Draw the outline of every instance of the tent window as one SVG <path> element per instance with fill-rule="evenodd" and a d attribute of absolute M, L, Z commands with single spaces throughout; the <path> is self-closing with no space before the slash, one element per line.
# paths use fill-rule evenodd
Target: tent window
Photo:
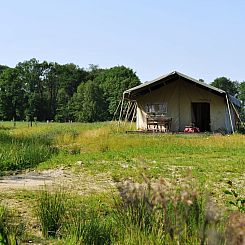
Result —
<path fill-rule="evenodd" d="M 146 112 L 150 114 L 166 114 L 167 112 L 167 103 L 161 103 L 157 104 L 147 104 L 146 107 Z"/>

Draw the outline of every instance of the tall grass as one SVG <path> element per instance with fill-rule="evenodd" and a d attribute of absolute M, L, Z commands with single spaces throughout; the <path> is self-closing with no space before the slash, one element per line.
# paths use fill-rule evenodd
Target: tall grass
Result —
<path fill-rule="evenodd" d="M 44 237 L 48 237 L 52 236 L 53 237 L 58 236 L 63 223 L 64 223 L 65 217 L 66 217 L 67 201 L 66 197 L 63 191 L 56 191 L 53 193 L 48 192 L 47 190 L 43 190 L 40 194 L 38 200 L 38 204 L 36 212 L 41 224 L 42 232 Z"/>
<path fill-rule="evenodd" d="M 46 238 L 50 237 L 54 237 L 61 240 L 65 244 L 157 244 L 187 244 L 191 245 L 202 244 L 227 244 L 227 241 L 232 241 L 229 245 L 244 243 L 234 243 L 233 241 L 243 241 L 241 236 L 244 222 L 244 217 L 242 213 L 230 215 L 227 226 L 221 218 L 220 212 L 211 201 L 205 202 L 203 196 L 189 183 L 184 182 L 177 185 L 166 180 L 162 179 L 160 180 L 147 180 L 141 184 L 130 182 L 121 183 L 118 188 L 120 194 L 119 199 L 115 198 L 115 203 L 110 213 L 102 213 L 94 211 L 79 202 L 66 193 L 58 191 L 53 192 L 46 190 L 41 193 L 39 200 L 37 214 L 40 220 L 43 234 Z"/>
<path fill-rule="evenodd" d="M 86 210 L 85 208 L 74 201 L 68 194 L 61 190 L 51 192 L 47 190 L 43 190 L 40 194 L 38 200 L 37 212 L 36 212 L 41 225 L 43 236 L 47 238 L 50 237 L 58 237 L 66 239 L 67 243 L 71 243 L 71 241 L 75 241 L 74 245 L 75 244 L 85 243 L 86 244 L 111 244 L 111 225 L 104 219 L 98 216 L 98 214 L 90 210 L 91 211 Z"/>
<path fill-rule="evenodd" d="M 128 182 L 119 185 L 119 191 L 121 198 L 117 202 L 115 212 L 115 217 L 119 228 L 120 240 L 130 241 L 134 244 L 146 243 L 148 239 L 153 244 L 207 244 L 208 240 L 217 240 L 218 244 L 224 240 L 224 236 L 219 237 L 219 230 L 222 226 L 222 222 L 217 219 L 217 214 L 209 213 L 215 211 L 205 208 L 203 196 L 199 194 L 192 188 L 190 184 L 186 183 L 182 186 L 173 185 L 164 179 L 152 182 L 148 180 L 144 183 L 140 184 L 136 183 Z M 215 238 L 210 238 L 209 233 L 213 229 L 215 233 Z"/>
<path fill-rule="evenodd" d="M 12 212 L 4 206 L 1 205 L 0 208 L 0 244 L 7 245 L 17 245 L 18 243 L 18 241 L 20 241 L 24 233 L 25 229 L 25 227 L 22 221 L 21 221 L 15 216 L 14 216 Z"/>
<path fill-rule="evenodd" d="M 43 137 L 39 137 L 35 135 L 34 136 L 24 137 L 15 136 L 11 135 L 8 131 L 0 131 L 0 171 L 4 171 L 13 170 L 23 169 L 36 166 L 37 164 L 46 160 L 50 158 L 55 151 L 55 148 L 51 146 L 51 142 Z"/>
<path fill-rule="evenodd" d="M 111 222 L 106 220 L 105 218 L 100 216 L 93 211 L 89 211 L 79 208 L 75 210 L 70 210 L 68 217 L 68 222 L 64 226 L 64 234 L 72 240 L 76 242 L 74 244 L 82 243 L 83 244 L 96 244 L 100 245 L 107 244 L 111 244 L 113 239 L 112 232 L 112 226 Z"/>

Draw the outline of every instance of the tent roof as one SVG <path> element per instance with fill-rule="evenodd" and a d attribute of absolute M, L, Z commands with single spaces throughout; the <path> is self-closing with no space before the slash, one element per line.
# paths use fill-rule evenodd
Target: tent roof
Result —
<path fill-rule="evenodd" d="M 127 99 L 134 99 L 139 96 L 142 95 L 166 85 L 166 84 L 179 78 L 181 78 L 198 86 L 208 90 L 219 95 L 224 96 L 227 94 L 226 91 L 220 89 L 203 82 L 197 80 L 179 72 L 175 71 L 174 71 L 170 73 L 159 77 L 151 81 L 148 81 L 135 87 L 129 89 L 125 91 L 124 92 L 124 97 Z M 241 102 L 233 96 L 229 96 L 231 102 L 240 107 L 241 106 Z"/>

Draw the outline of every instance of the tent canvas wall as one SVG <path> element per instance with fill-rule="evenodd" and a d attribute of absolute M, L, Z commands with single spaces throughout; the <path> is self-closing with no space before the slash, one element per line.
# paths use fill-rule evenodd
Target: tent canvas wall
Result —
<path fill-rule="evenodd" d="M 124 99 L 133 100 L 137 102 L 137 111 L 136 124 L 138 129 L 147 129 L 147 115 L 154 113 L 163 115 L 172 118 L 171 131 L 183 131 L 186 126 L 194 123 L 197 126 L 203 131 L 221 131 L 232 132 L 236 123 L 236 113 L 233 106 L 239 106 L 239 101 L 232 97 L 232 102 L 230 96 L 224 91 L 194 79 L 176 71 L 149 82 L 147 82 L 124 92 Z"/>

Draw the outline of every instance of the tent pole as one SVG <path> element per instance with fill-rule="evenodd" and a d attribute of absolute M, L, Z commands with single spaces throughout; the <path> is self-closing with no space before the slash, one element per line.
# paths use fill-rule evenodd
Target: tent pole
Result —
<path fill-rule="evenodd" d="M 113 122 L 116 118 L 116 113 L 117 113 L 119 108 L 122 101 L 123 100 L 120 100 L 115 112 L 112 119 Z"/>
<path fill-rule="evenodd" d="M 136 113 L 137 109 L 137 102 L 135 102 L 134 106 L 132 107 L 134 107 L 133 111 L 133 115 L 131 120 L 130 129 L 132 129 L 132 123 Z"/>
<path fill-rule="evenodd" d="M 124 94 L 123 92 L 123 97 L 121 101 L 121 105 L 119 117 L 119 124 L 120 124 L 122 117 L 122 113 L 124 101 Z"/>
<path fill-rule="evenodd" d="M 228 110 L 230 121 L 232 132 L 233 133 L 234 133 L 234 129 L 232 120 L 230 108 L 229 103 L 228 97 L 226 92 L 226 99 Z"/>
<path fill-rule="evenodd" d="M 128 120 L 130 116 L 130 114 L 131 116 L 134 110 L 135 105 L 135 101 L 131 101 L 130 109 L 128 115 Z"/>
<path fill-rule="evenodd" d="M 242 121 L 240 117 L 239 113 L 233 103 L 231 101 L 231 104 L 238 118 L 242 128 L 244 128 L 243 123 L 242 125 Z"/>
<path fill-rule="evenodd" d="M 127 117 L 126 113 L 127 114 L 128 107 L 129 105 L 129 101 L 128 101 L 125 107 L 122 111 L 121 123 L 123 120 L 124 122 L 126 115 Z M 125 114 L 125 117 L 124 116 Z"/>
<path fill-rule="evenodd" d="M 127 121 L 129 113 L 131 106 L 132 102 L 130 100 L 128 103 L 128 107 L 126 112 L 125 121 L 125 122 L 129 121 L 128 120 Z"/>
<path fill-rule="evenodd" d="M 178 128 L 179 133 L 180 131 L 180 122 L 181 124 L 180 117 L 180 77 L 179 75 L 178 82 L 178 121 L 179 123 Z"/>
<path fill-rule="evenodd" d="M 231 101 L 231 104 L 234 110 L 237 115 L 238 118 L 241 123 L 242 121 L 238 112 L 233 103 Z"/>
<path fill-rule="evenodd" d="M 122 114 L 123 107 L 124 101 L 124 94 L 123 92 L 123 97 L 121 101 L 121 106 L 119 116 L 117 128 L 117 133 L 119 131 L 119 127 L 121 122 Z"/>

